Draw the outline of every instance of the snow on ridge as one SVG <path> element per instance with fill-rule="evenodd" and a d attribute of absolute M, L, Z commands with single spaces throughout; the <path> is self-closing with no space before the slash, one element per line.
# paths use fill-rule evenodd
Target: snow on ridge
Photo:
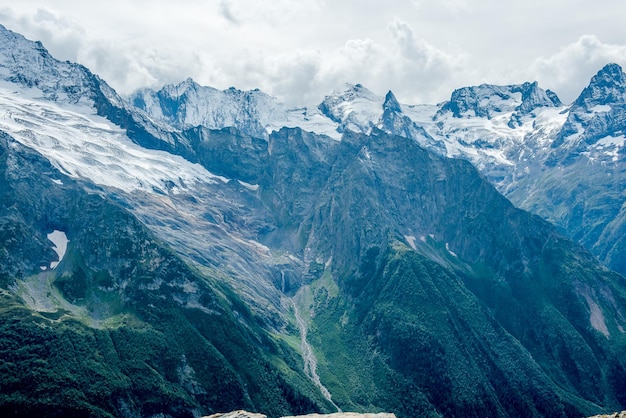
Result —
<path fill-rule="evenodd" d="M 280 117 L 270 121 L 266 126 L 266 130 L 268 134 L 279 131 L 282 127 L 293 128 L 298 127 L 305 131 L 312 132 L 316 134 L 327 136 L 337 141 L 341 139 L 342 134 L 338 130 L 338 124 L 334 122 L 324 115 L 317 109 L 301 108 L 287 109 L 284 114 Z"/>
<path fill-rule="evenodd" d="M 177 129 L 201 126 L 211 129 L 234 127 L 246 134 L 267 139 L 270 134 L 284 127 L 295 128 L 341 140 L 343 130 L 369 133 L 372 127 L 376 125 L 382 116 L 384 99 L 360 85 L 345 84 L 342 88 L 325 97 L 322 103 L 317 108 L 301 107 L 289 108 L 276 98 L 258 90 L 243 91 L 233 88 L 222 90 L 200 85 L 189 79 L 176 85 L 166 85 L 158 91 L 147 89 L 139 90 L 128 98 L 129 102 L 157 120 L 164 122 Z M 178 109 L 170 116 L 164 116 L 162 108 L 162 101 L 166 101 L 168 106 L 175 105 Z"/>
<path fill-rule="evenodd" d="M 621 135 L 616 137 L 611 136 L 607 136 L 602 138 L 598 140 L 594 146 L 595 150 L 602 152 L 605 156 L 611 157 L 611 161 L 615 162 L 619 160 L 619 156 L 620 148 L 626 147 L 626 136 Z"/>
<path fill-rule="evenodd" d="M 257 191 L 259 187 L 259 185 L 257 184 L 253 184 L 247 183 L 243 181 L 239 180 L 237 180 L 239 184 L 249 190 L 253 191 Z"/>
<path fill-rule="evenodd" d="M 51 161 L 53 165 L 63 173 L 75 178 L 86 178 L 98 185 L 115 188 L 128 192 L 139 190 L 150 193 L 156 192 L 165 193 L 172 187 L 184 190 L 196 183 L 207 183 L 226 182 L 229 180 L 212 174 L 199 164 L 193 164 L 181 157 L 162 151 L 145 149 L 133 143 L 126 135 L 124 131 L 107 120 L 95 114 L 95 109 L 85 106 L 79 107 L 31 98 L 24 98 L 13 93 L 17 86 L 13 85 L 10 91 L 4 85 L 0 85 L 0 129 L 8 133 L 21 143 L 39 152 Z"/>
<path fill-rule="evenodd" d="M 567 112 L 563 112 L 564 107 L 544 107 L 533 110 L 533 114 L 524 115 L 519 119 L 521 124 L 517 126 L 510 126 L 509 121 L 513 112 L 505 112 L 499 113 L 490 118 L 484 117 L 456 118 L 449 112 L 434 118 L 439 106 L 428 105 L 404 106 L 404 112 L 419 125 L 423 127 L 432 136 L 443 141 L 446 147 L 446 153 L 448 157 L 467 158 L 475 165 L 480 168 L 485 164 L 495 164 L 512 167 L 517 164 L 513 156 L 518 154 L 510 151 L 527 145 L 531 135 L 538 141 L 537 146 L 546 147 L 546 143 L 539 143 L 541 138 L 549 140 L 564 123 L 567 118 Z M 536 133 L 543 132 L 539 139 Z"/>
<path fill-rule="evenodd" d="M 371 127 L 379 121 L 383 114 L 384 97 L 378 95 L 359 84 L 354 85 L 346 83 L 343 87 L 326 96 L 318 108 L 325 114 L 325 116 L 339 124 L 342 130 L 350 130 L 367 133 L 371 130 Z"/>
<path fill-rule="evenodd" d="M 211 129 L 220 129 L 232 126 L 249 135 L 266 139 L 273 132 L 285 127 L 298 127 L 304 130 L 340 139 L 336 123 L 330 120 L 317 109 L 299 108 L 288 108 L 276 98 L 257 89 L 244 91 L 233 88 L 222 90 L 200 85 L 190 78 L 176 85 L 167 85 L 158 91 L 147 89 L 139 90 L 128 98 L 132 104 L 158 120 L 165 122 L 177 129 L 184 129 L 197 126 L 201 126 Z M 161 100 L 175 103 L 178 107 L 172 116 L 163 115 Z"/>

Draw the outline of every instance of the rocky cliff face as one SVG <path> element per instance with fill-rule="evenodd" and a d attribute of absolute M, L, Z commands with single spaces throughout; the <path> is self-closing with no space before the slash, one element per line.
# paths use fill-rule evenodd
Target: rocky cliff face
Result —
<path fill-rule="evenodd" d="M 626 417 L 626 411 L 624 411 L 620 412 L 611 414 L 597 415 L 590 418 L 622 418 Z"/>
<path fill-rule="evenodd" d="M 559 154 L 566 153 L 579 153 L 608 146 L 608 144 L 598 144 L 598 141 L 604 138 L 618 138 L 623 136 L 623 128 L 626 121 L 624 117 L 624 108 L 626 104 L 626 78 L 620 66 L 613 64 L 609 64 L 602 69 L 591 79 L 590 83 L 571 106 L 567 119 L 560 133 L 552 144 L 553 152 L 552 159 L 563 159 Z M 617 161 L 617 153 L 611 159 Z M 570 159 L 576 158 L 573 154 Z M 600 159 L 605 162 L 609 159 Z"/>
<path fill-rule="evenodd" d="M 156 92 L 148 89 L 141 90 L 132 95 L 129 100 L 133 105 L 146 111 L 157 119 L 165 121 L 180 130 L 201 126 L 211 129 L 220 129 L 224 127 L 234 127 L 245 134 L 260 138 L 265 138 L 267 134 L 265 126 L 278 117 L 284 112 L 283 107 L 276 99 L 258 90 L 244 92 L 233 88 L 221 91 L 208 87 L 201 86 L 189 78 L 178 85 L 169 85 Z"/>

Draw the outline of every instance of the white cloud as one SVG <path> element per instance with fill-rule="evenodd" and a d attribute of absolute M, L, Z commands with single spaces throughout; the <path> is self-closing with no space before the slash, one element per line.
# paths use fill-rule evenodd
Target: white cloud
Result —
<path fill-rule="evenodd" d="M 458 82 L 457 76 L 464 74 L 462 70 L 464 57 L 460 55 L 452 55 L 438 49 L 424 40 L 417 37 L 409 24 L 395 18 L 388 26 L 391 36 L 389 44 L 369 39 L 350 39 L 343 46 L 330 50 L 298 49 L 288 52 L 276 54 L 246 51 L 238 53 L 238 59 L 227 57 L 209 65 L 226 65 L 229 80 L 239 88 L 251 88 L 258 87 L 292 105 L 317 105 L 324 96 L 345 83 L 360 83 L 377 93 L 382 94 L 391 89 L 398 95 L 399 99 L 410 103 L 439 101 L 449 96 L 454 83 Z"/>
<path fill-rule="evenodd" d="M 387 24 L 388 38 L 381 41 L 367 38 L 349 39 L 342 45 L 326 49 L 296 47 L 290 50 L 273 50 L 268 47 L 260 48 L 254 43 L 246 44 L 241 48 L 204 48 L 202 43 L 176 42 L 176 38 L 165 42 L 154 42 L 155 38 L 149 38 L 145 28 L 97 37 L 72 21 L 40 8 L 35 14 L 24 13 L 20 15 L 9 10 L 1 11 L 0 16 L 16 30 L 28 33 L 31 38 L 42 39 L 55 57 L 80 62 L 105 79 L 121 94 L 127 94 L 140 87 L 158 88 L 164 84 L 179 82 L 191 76 L 201 83 L 220 88 L 236 87 L 242 89 L 260 88 L 291 105 L 317 105 L 324 96 L 345 83 L 360 83 L 382 95 L 391 88 L 401 100 L 407 102 L 436 101 L 448 97 L 463 60 L 463 56 L 448 54 L 418 37 L 409 23 L 396 18 Z M 232 37 L 249 35 L 250 27 L 240 28 L 253 12 L 261 14 L 267 23 L 257 22 L 252 26 L 263 38 L 263 25 L 280 17 L 282 13 L 292 16 L 321 10 L 323 2 L 313 2 L 298 9 L 287 10 L 287 3 L 260 2 L 251 10 L 244 10 L 238 0 L 222 0 L 217 11 L 223 20 L 233 27 Z"/>
<path fill-rule="evenodd" d="M 538 58 L 532 62 L 528 71 L 529 77 L 538 80 L 543 87 L 552 89 L 559 95 L 564 103 L 571 103 L 588 84 L 592 76 L 608 63 L 617 63 L 626 69 L 626 45 L 608 44 L 603 42 L 594 35 L 583 35 L 575 42 L 564 47 L 554 54 L 550 56 Z"/>
<path fill-rule="evenodd" d="M 41 40 L 55 57 L 80 62 L 102 77 L 122 94 L 144 86 L 157 87 L 192 77 L 201 83 L 219 88 L 261 89 L 295 105 L 314 104 L 345 82 L 362 84 L 381 95 L 390 89 L 405 103 L 435 102 L 447 99 L 454 88 L 486 82 L 505 84 L 536 80 L 544 87 L 556 91 L 564 101 L 573 100 L 595 72 L 608 62 L 624 64 L 623 27 L 619 20 L 626 10 L 626 4 L 620 0 L 600 0 L 602 7 L 580 0 L 531 0 L 531 5 L 490 0 L 389 1 L 364 0 L 357 5 L 323 0 L 223 0 L 212 2 L 185 0 L 175 3 L 162 0 L 146 0 L 97 2 L 22 0 L 0 10 L 0 22 L 33 40 Z M 596 35 L 582 36 L 581 28 Z M 561 46 L 574 39 L 580 39 L 572 45 Z"/>
<path fill-rule="evenodd" d="M 450 53 L 436 47 L 416 35 L 412 27 L 408 23 L 396 18 L 389 26 L 391 32 L 396 43 L 395 58 L 402 64 L 394 66 L 395 75 L 402 83 L 397 87 L 402 88 L 405 92 L 399 91 L 400 95 L 406 95 L 416 101 L 431 101 L 440 99 L 450 94 L 452 86 L 458 83 L 468 81 L 470 73 L 467 69 L 466 57 L 462 52 Z"/>
<path fill-rule="evenodd" d="M 10 29 L 16 30 L 22 33 L 28 33 L 31 38 L 44 41 L 45 47 L 53 51 L 56 58 L 63 60 L 77 61 L 78 52 L 82 47 L 86 32 L 80 25 L 70 18 L 60 16 L 44 8 L 37 9 L 33 14 L 19 14 L 8 8 L 4 8 L 0 10 L 0 18 L 1 22 Z"/>
<path fill-rule="evenodd" d="M 147 48 L 141 44 L 135 43 L 129 40 L 123 49 L 119 49 L 116 45 L 101 41 L 94 41 L 80 50 L 79 61 L 111 83 L 114 88 L 121 94 L 127 94 L 141 87 L 148 87 L 159 88 L 166 83 L 180 82 L 191 75 L 201 74 L 203 68 L 201 59 L 194 51 L 184 48 L 173 50 L 169 48 Z"/>

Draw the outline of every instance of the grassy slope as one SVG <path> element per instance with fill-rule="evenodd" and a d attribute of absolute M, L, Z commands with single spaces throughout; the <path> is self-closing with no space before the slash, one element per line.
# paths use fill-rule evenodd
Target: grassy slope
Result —
<path fill-rule="evenodd" d="M 303 375 L 298 353 L 286 344 L 269 336 L 260 322 L 228 287 L 188 266 L 127 211 L 96 194 L 87 194 L 82 186 L 56 172 L 53 176 L 64 179 L 61 185 L 49 181 L 40 173 L 54 173 L 54 168 L 38 155 L 4 138 L 0 138 L 0 256 L 0 416 L 56 416 L 79 415 L 110 416 L 143 416 L 161 413 L 179 416 L 243 408 L 261 411 L 271 416 L 323 410 L 327 407 L 320 393 Z M 65 231 L 70 241 L 64 260 L 52 271 L 40 272 L 40 264 L 46 265 L 56 257 L 45 235 L 55 229 Z"/>
<path fill-rule="evenodd" d="M 509 332 L 511 319 L 496 309 L 490 309 L 468 288 L 466 280 L 399 244 L 395 244 L 386 251 L 380 264 L 367 267 L 368 271 L 362 271 L 361 282 L 349 289 L 344 286 L 338 298 L 337 285 L 327 274 L 310 286 L 310 297 L 300 299 L 311 314 L 310 341 L 317 348 L 320 375 L 337 403 L 345 410 L 362 410 L 380 408 L 395 412 L 400 417 L 437 415 L 452 416 L 567 416 L 587 414 L 619 407 L 620 385 L 617 379 L 624 375 L 624 365 L 617 353 L 595 348 L 607 356 L 600 364 L 596 355 L 585 351 L 588 344 L 556 308 L 546 304 L 538 319 L 520 311 L 531 323 L 520 327 L 525 330 L 536 329 L 535 338 L 543 338 L 547 346 L 535 346 L 536 342 L 519 338 Z M 577 382 L 567 370 L 567 360 L 574 370 L 590 372 Z M 562 360 L 551 349 L 571 343 L 561 350 Z M 509 289 L 493 297 L 504 297 Z M 531 299 L 538 295 L 527 295 Z"/>

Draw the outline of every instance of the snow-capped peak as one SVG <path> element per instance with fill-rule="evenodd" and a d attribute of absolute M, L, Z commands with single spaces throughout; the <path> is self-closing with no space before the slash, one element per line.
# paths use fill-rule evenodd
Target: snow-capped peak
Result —
<path fill-rule="evenodd" d="M 557 138 L 552 145 L 554 149 L 552 158 L 555 162 L 568 160 L 569 156 L 585 155 L 592 161 L 614 162 L 623 157 L 625 144 L 626 106 L 626 76 L 618 64 L 608 64 L 596 74 L 571 107 L 568 117 Z"/>
<path fill-rule="evenodd" d="M 44 98 L 48 100 L 59 101 L 76 104 L 89 102 L 93 97 L 92 90 L 94 82 L 94 77 L 87 69 L 80 65 L 68 62 L 59 61 L 52 57 L 40 42 L 31 41 L 11 31 L 0 25 L 0 80 L 24 86 L 31 89 L 30 94 Z"/>
<path fill-rule="evenodd" d="M 274 98 L 258 90 L 244 91 L 233 88 L 221 91 L 214 88 L 200 85 L 190 78 L 176 85 L 167 85 L 157 91 L 149 89 L 142 89 L 130 96 L 129 100 L 135 106 L 147 112 L 154 117 L 165 122 L 178 129 L 186 129 L 198 126 L 202 126 L 213 129 L 219 129 L 226 126 L 235 127 L 241 131 L 253 136 L 262 137 L 266 136 L 266 125 L 275 118 L 275 114 L 284 112 L 282 105 Z"/>
<path fill-rule="evenodd" d="M 383 110 L 386 111 L 391 111 L 395 112 L 400 113 L 402 112 L 401 107 L 398 101 L 392 91 L 391 90 L 385 95 L 385 100 L 383 104 Z"/>
<path fill-rule="evenodd" d="M 452 94 L 450 100 L 443 105 L 439 113 L 451 112 L 455 118 L 480 117 L 485 117 L 489 119 L 499 114 L 516 113 L 516 117 L 530 113 L 535 109 L 541 107 L 559 107 L 563 105 L 554 92 L 545 91 L 539 87 L 537 82 L 531 83 L 527 82 L 519 85 L 507 85 L 503 86 L 484 84 L 477 86 L 465 87 L 455 90 Z"/>
<path fill-rule="evenodd" d="M 324 117 L 317 109 L 313 110 L 304 108 L 289 109 L 277 99 L 257 89 L 245 91 L 231 87 L 225 90 L 219 90 L 212 87 L 203 86 L 190 78 L 176 85 L 167 85 L 157 91 L 150 89 L 140 89 L 129 97 L 131 104 L 144 111 L 157 120 L 162 121 L 179 130 L 184 130 L 199 126 L 211 129 L 221 129 L 227 127 L 233 127 L 243 133 L 254 137 L 267 139 L 270 133 L 283 127 L 297 127 L 338 139 L 340 135 L 337 131 L 337 124 Z"/>
<path fill-rule="evenodd" d="M 582 92 L 573 105 L 575 108 L 580 107 L 590 112 L 594 107 L 612 104 L 626 104 L 626 76 L 618 64 L 611 63 L 603 67 L 591 80 L 588 86 Z"/>
<path fill-rule="evenodd" d="M 383 113 L 383 108 L 384 98 L 375 94 L 360 84 L 352 84 L 346 83 L 343 88 L 335 91 L 326 97 L 318 107 L 321 112 L 330 119 L 339 124 L 340 131 L 350 130 L 358 132 L 369 132 L 371 128 L 381 117 Z"/>

